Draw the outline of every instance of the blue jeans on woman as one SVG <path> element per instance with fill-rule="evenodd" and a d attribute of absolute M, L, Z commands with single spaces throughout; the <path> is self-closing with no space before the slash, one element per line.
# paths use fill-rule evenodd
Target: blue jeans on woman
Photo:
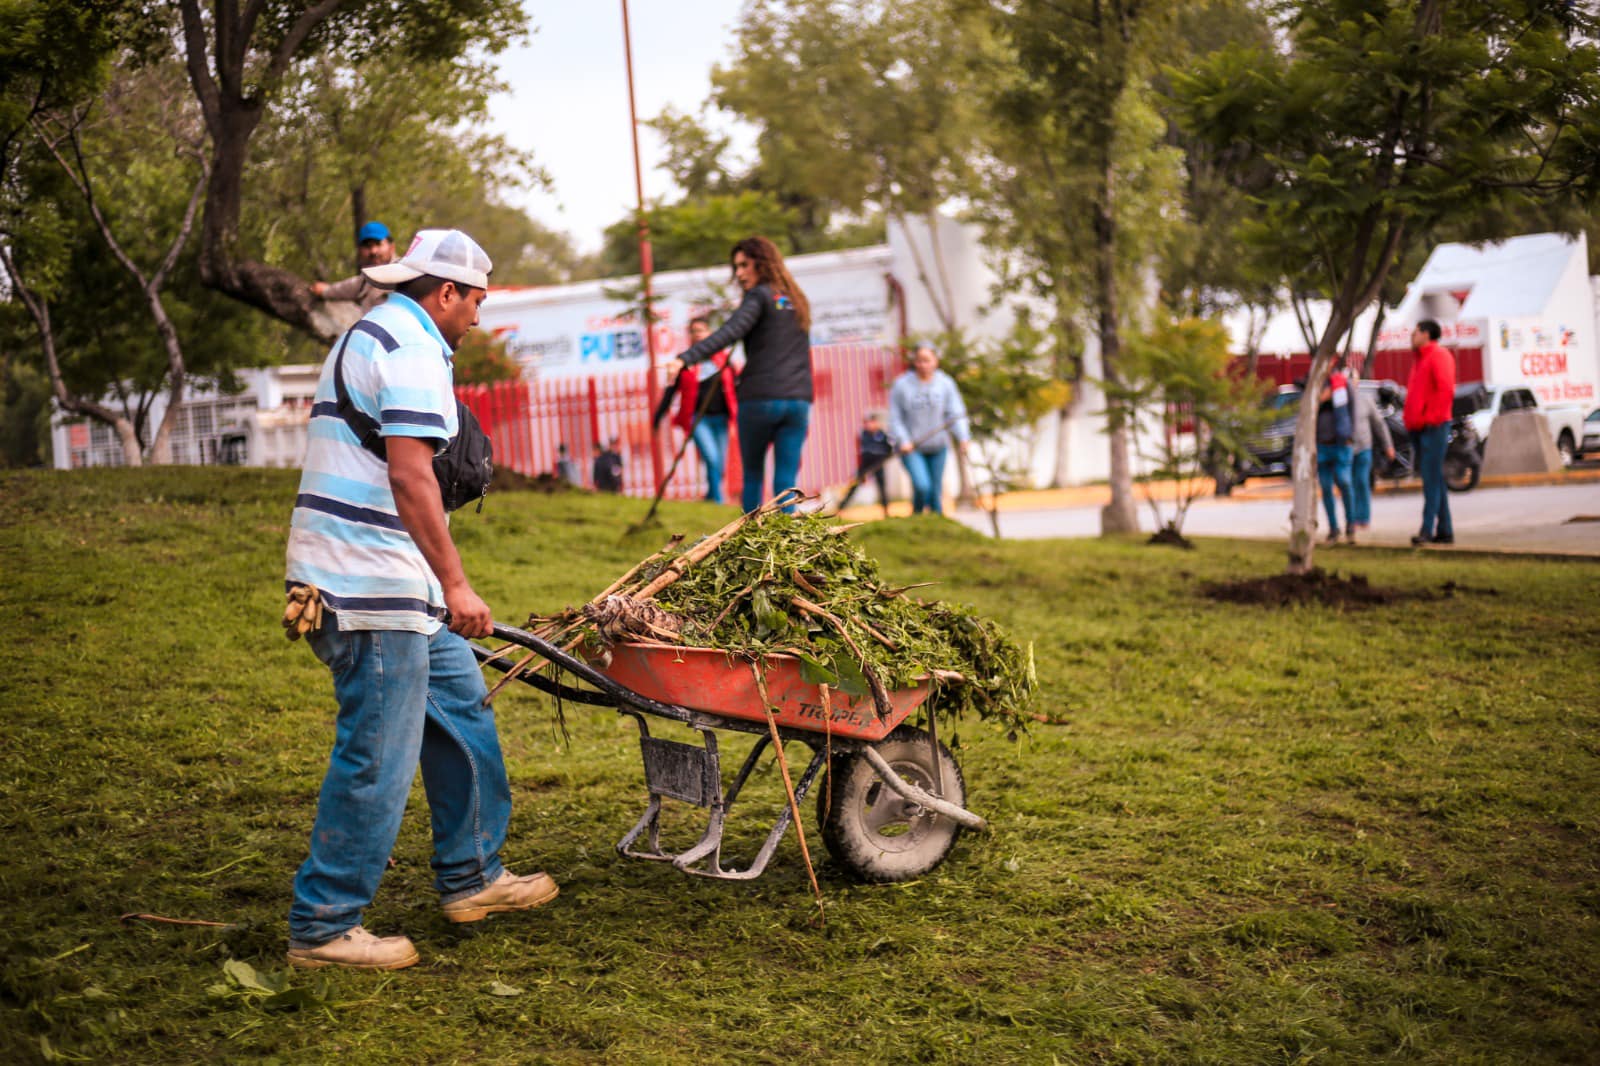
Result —
<path fill-rule="evenodd" d="M 692 438 L 704 464 L 707 483 L 707 491 L 704 499 L 711 502 L 724 503 L 724 486 L 727 452 L 728 430 L 728 416 L 724 414 L 709 414 L 702 416 L 694 428 Z"/>
<path fill-rule="evenodd" d="M 812 405 L 810 401 L 790 399 L 740 400 L 737 416 L 743 476 L 741 505 L 746 513 L 753 511 L 768 497 L 763 497 L 768 447 L 773 451 L 772 495 L 776 495 L 796 486 L 801 454 L 807 436 Z"/>
<path fill-rule="evenodd" d="M 1317 444 L 1317 470 L 1323 503 L 1328 517 L 1331 535 L 1337 537 L 1340 528 L 1338 520 L 1337 501 L 1334 495 L 1334 488 L 1336 484 L 1345 504 L 1347 532 L 1353 519 L 1352 514 L 1352 447 L 1348 444 L 1323 445 Z"/>
<path fill-rule="evenodd" d="M 289 924 L 291 940 L 306 945 L 324 943 L 360 923 L 387 866 L 419 763 L 431 816 L 435 883 L 444 903 L 472 895 L 501 876 L 500 856 L 511 808 L 509 784 L 482 673 L 466 639 L 443 628 L 430 636 L 408 631 L 337 631 L 330 614 L 320 629 L 307 635 L 311 648 L 332 673 L 339 707 L 333 750 L 321 789 L 308 857 L 295 878 Z"/>
<path fill-rule="evenodd" d="M 1450 424 L 1447 422 L 1425 428 L 1413 435 L 1423 489 L 1424 504 L 1420 534 L 1423 538 L 1453 538 L 1453 528 L 1444 476 L 1444 459 L 1450 435 Z"/>
<path fill-rule="evenodd" d="M 944 447 L 930 452 L 913 450 L 901 454 L 901 461 L 912 481 L 912 514 L 928 511 L 942 515 L 942 489 L 945 465 L 949 449 Z"/>
<path fill-rule="evenodd" d="M 1370 525 L 1371 511 L 1371 474 L 1373 462 L 1373 449 L 1365 448 L 1354 452 L 1352 461 L 1351 476 L 1352 493 L 1348 516 L 1352 526 L 1366 527 Z"/>

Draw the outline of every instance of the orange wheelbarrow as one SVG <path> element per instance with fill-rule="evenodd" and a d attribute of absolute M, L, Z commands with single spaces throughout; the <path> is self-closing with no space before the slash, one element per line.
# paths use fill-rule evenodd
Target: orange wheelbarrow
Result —
<path fill-rule="evenodd" d="M 887 883 L 919 877 L 943 862 L 964 828 L 984 829 L 983 819 L 965 809 L 965 785 L 958 763 L 935 734 L 903 723 L 930 696 L 932 681 L 889 692 L 890 713 L 880 716 L 872 699 L 832 692 L 826 701 L 819 687 L 802 679 L 800 659 L 774 654 L 755 664 L 718 650 L 645 643 L 618 643 L 590 662 L 573 656 L 530 632 L 496 623 L 494 636 L 539 654 L 589 687 L 582 688 L 535 673 L 518 673 L 517 678 L 561 699 L 614 708 L 636 720 L 649 799 L 643 814 L 615 847 L 625 857 L 668 862 L 682 872 L 719 879 L 746 880 L 762 874 L 793 819 L 785 804 L 755 857 L 742 867 L 726 866 L 722 855 L 723 835 L 733 806 L 771 738 L 768 708 L 780 739 L 807 744 L 813 756 L 793 786 L 797 806 L 825 771 L 825 784 L 817 796 L 818 823 L 829 854 L 851 877 Z M 666 799 L 707 810 L 706 828 L 694 845 L 676 853 L 662 848 L 659 816 Z M 728 787 L 724 788 L 717 733 L 725 730 L 758 736 Z M 692 745 L 651 735 L 646 714 L 668 719 L 698 731 L 702 743 Z M 505 672 L 512 664 L 475 645 L 479 659 Z"/>

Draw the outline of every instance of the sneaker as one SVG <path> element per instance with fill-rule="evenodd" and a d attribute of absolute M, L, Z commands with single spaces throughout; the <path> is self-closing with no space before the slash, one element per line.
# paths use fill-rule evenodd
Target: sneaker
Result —
<path fill-rule="evenodd" d="M 1420 534 L 1411 537 L 1410 542 L 1413 547 L 1419 547 L 1432 542 L 1433 538 Z"/>
<path fill-rule="evenodd" d="M 1354 545 L 1357 543 L 1356 536 L 1356 529 L 1353 527 L 1346 530 L 1345 544 Z"/>
<path fill-rule="evenodd" d="M 443 905 L 443 913 L 449 921 L 457 923 L 477 922 L 491 914 L 530 909 L 541 905 L 555 898 L 560 891 L 553 879 L 543 872 L 522 876 L 516 876 L 504 870 L 497 880 L 473 895 L 452 901 Z"/>
<path fill-rule="evenodd" d="M 1453 545 L 1454 541 L 1453 534 L 1445 534 L 1443 535 L 1437 535 L 1433 537 L 1431 542 L 1435 544 L 1446 545 Z"/>
<path fill-rule="evenodd" d="M 291 940 L 286 958 L 291 966 L 303 969 L 319 969 L 330 965 L 359 970 L 396 970 L 408 967 L 419 961 L 419 956 L 411 940 L 404 936 L 378 937 L 358 925 L 322 944 L 310 945 Z"/>

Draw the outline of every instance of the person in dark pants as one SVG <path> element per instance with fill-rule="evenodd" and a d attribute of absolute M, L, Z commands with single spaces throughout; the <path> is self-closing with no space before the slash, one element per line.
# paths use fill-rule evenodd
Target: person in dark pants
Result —
<path fill-rule="evenodd" d="M 707 363 L 695 368 L 686 368 L 678 377 L 678 408 L 672 423 L 691 436 L 704 464 L 707 483 L 706 502 L 724 503 L 723 491 L 728 447 L 730 415 L 737 418 L 736 373 L 727 365 L 730 353 L 725 349 L 714 354 Z M 697 342 L 711 335 L 710 323 L 703 315 L 690 319 L 688 330 L 691 342 Z M 702 396 L 703 390 L 710 390 L 709 396 Z"/>
<path fill-rule="evenodd" d="M 809 338 L 810 304 L 789 272 L 777 247 L 765 237 L 753 236 L 736 243 L 730 256 L 734 279 L 746 293 L 726 324 L 665 365 L 669 378 L 739 341 L 744 343 L 745 365 L 737 384 L 737 423 L 743 468 L 742 507 L 748 513 L 763 503 L 768 449 L 772 452 L 772 494 L 796 487 L 802 449 L 807 437 L 814 395 Z"/>
<path fill-rule="evenodd" d="M 502 862 L 512 798 L 493 708 L 469 640 L 491 634 L 492 610 L 470 585 L 452 536 L 432 461 L 458 430 L 451 355 L 478 320 L 492 265 L 480 246 L 459 230 L 423 230 L 401 262 L 365 268 L 369 281 L 393 293 L 347 332 L 323 366 L 312 414 L 312 428 L 287 542 L 285 587 L 291 606 L 316 600 L 322 620 L 304 634 L 314 654 L 330 671 L 338 709 L 329 764 L 321 786 L 306 859 L 294 879 L 288 963 L 297 968 L 401 969 L 418 962 L 418 951 L 407 936 L 375 936 L 362 925 L 387 866 L 419 767 L 431 817 L 434 879 L 446 920 L 459 923 L 537 907 L 556 897 L 558 886 L 546 873 L 515 875 Z M 340 382 L 347 382 L 350 404 L 378 427 L 384 457 L 368 450 L 339 409 Z"/>
<path fill-rule="evenodd" d="M 1456 373 L 1454 358 L 1438 342 L 1442 330 L 1436 321 L 1425 319 L 1418 323 L 1410 338 L 1418 356 L 1410 375 L 1403 417 L 1406 428 L 1412 435 L 1417 467 L 1423 483 L 1424 505 L 1420 532 L 1410 540 L 1413 545 L 1453 543 L 1453 529 L 1444 477 L 1444 458 L 1450 432 Z"/>
<path fill-rule="evenodd" d="M 858 467 L 855 477 L 837 508 L 841 510 L 848 506 L 855 493 L 870 476 L 877 487 L 879 501 L 885 516 L 889 517 L 889 504 L 886 467 L 895 450 L 894 446 L 885 430 L 879 412 L 868 412 L 865 416 L 858 440 Z"/>
<path fill-rule="evenodd" d="M 620 493 L 623 488 L 623 459 L 619 450 L 620 438 L 612 437 L 594 459 L 592 467 L 592 475 L 595 487 L 599 491 L 610 493 Z"/>
<path fill-rule="evenodd" d="M 1321 388 L 1316 423 L 1317 467 L 1320 491 L 1329 522 L 1329 544 L 1339 543 L 1340 535 L 1335 487 L 1344 501 L 1346 518 L 1346 533 L 1349 543 L 1355 543 L 1352 476 L 1354 404 L 1347 378 L 1342 371 L 1335 369 Z"/>

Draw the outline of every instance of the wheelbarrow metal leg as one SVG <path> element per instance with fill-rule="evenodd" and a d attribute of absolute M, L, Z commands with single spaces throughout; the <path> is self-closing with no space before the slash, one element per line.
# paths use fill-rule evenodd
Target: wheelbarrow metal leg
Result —
<path fill-rule="evenodd" d="M 743 871 L 691 868 L 686 864 L 692 860 L 687 852 L 673 863 L 674 867 L 688 874 L 726 880 L 749 880 L 759 876 L 765 869 L 792 820 L 790 809 L 786 804 L 781 810 L 771 831 L 749 867 Z M 797 805 L 806 795 L 822 767 L 826 757 L 825 750 L 815 750 L 811 761 L 795 786 L 794 792 Z"/>
<path fill-rule="evenodd" d="M 769 742 L 768 738 L 760 736 L 745 759 L 729 791 L 710 804 L 708 827 L 700 842 L 683 853 L 672 862 L 675 867 L 683 871 L 689 865 L 708 858 L 708 876 L 723 876 L 720 864 L 720 850 L 727 814 Z M 708 744 L 715 744 L 714 734 L 706 729 L 705 734 Z"/>

